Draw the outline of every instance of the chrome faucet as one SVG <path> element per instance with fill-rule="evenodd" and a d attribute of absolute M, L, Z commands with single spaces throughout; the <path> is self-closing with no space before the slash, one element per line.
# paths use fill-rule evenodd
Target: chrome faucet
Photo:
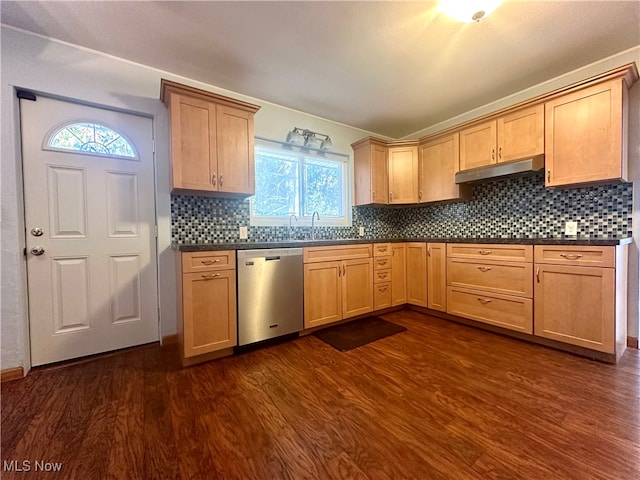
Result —
<path fill-rule="evenodd" d="M 315 232 L 315 221 L 316 217 L 319 221 L 320 220 L 318 211 L 314 211 L 312 216 L 311 235 L 312 240 L 315 240 L 316 237 Z"/>
<path fill-rule="evenodd" d="M 295 214 L 291 214 L 289 220 L 288 232 L 288 236 L 289 240 L 292 240 L 292 219 L 295 219 L 297 223 L 298 219 L 297 216 Z"/>

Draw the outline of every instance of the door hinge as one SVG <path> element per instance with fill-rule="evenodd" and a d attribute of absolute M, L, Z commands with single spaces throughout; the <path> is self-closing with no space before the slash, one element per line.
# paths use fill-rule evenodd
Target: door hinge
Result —
<path fill-rule="evenodd" d="M 26 246 L 23 250 L 23 253 L 24 257 L 27 257 L 27 250 Z"/>
<path fill-rule="evenodd" d="M 18 99 L 23 99 L 32 101 L 36 101 L 36 95 L 33 93 L 29 91 L 25 90 L 17 90 L 16 93 Z"/>
<path fill-rule="evenodd" d="M 152 139 L 152 148 L 154 154 L 156 151 L 156 144 L 155 139 Z"/>
<path fill-rule="evenodd" d="M 154 225 L 154 234 L 157 239 L 158 237 L 158 226 L 156 225 Z"/>

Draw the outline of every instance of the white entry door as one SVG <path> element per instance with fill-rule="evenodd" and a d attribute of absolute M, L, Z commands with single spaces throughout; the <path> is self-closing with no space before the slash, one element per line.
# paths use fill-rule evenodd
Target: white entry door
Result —
<path fill-rule="evenodd" d="M 32 366 L 40 365 L 146 343 L 158 340 L 158 326 L 153 148 L 151 119 L 38 96 L 36 101 L 20 100 L 25 201 L 26 245 L 31 351 Z"/>

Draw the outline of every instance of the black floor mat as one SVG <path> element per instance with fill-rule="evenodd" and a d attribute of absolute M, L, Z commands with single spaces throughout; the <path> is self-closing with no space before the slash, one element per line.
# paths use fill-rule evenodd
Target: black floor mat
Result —
<path fill-rule="evenodd" d="M 314 333 L 315 336 L 341 351 L 346 351 L 366 344 L 374 341 L 406 330 L 406 328 L 395 324 L 374 316 L 370 316 L 344 324 L 322 330 Z"/>

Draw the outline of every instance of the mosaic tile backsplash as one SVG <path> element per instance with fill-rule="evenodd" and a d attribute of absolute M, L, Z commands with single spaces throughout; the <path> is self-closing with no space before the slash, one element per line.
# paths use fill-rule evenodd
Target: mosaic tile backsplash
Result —
<path fill-rule="evenodd" d="M 563 236 L 565 221 L 578 222 L 578 236 L 585 238 L 611 238 L 632 236 L 632 183 L 625 184 L 553 190 L 544 188 L 543 171 L 532 175 L 493 181 L 474 185 L 472 201 L 397 208 L 377 207 L 353 207 L 353 227 L 317 227 L 317 237 L 329 239 L 357 238 L 359 226 L 365 227 L 365 238 L 559 238 Z M 179 243 L 215 243 L 239 241 L 239 226 L 248 226 L 248 241 L 255 242 L 288 240 L 288 227 L 261 227 L 249 226 L 249 204 L 248 200 L 215 198 L 192 196 L 172 196 L 172 241 Z M 310 227 L 294 227 L 291 234 L 294 239 L 310 239 Z"/>

